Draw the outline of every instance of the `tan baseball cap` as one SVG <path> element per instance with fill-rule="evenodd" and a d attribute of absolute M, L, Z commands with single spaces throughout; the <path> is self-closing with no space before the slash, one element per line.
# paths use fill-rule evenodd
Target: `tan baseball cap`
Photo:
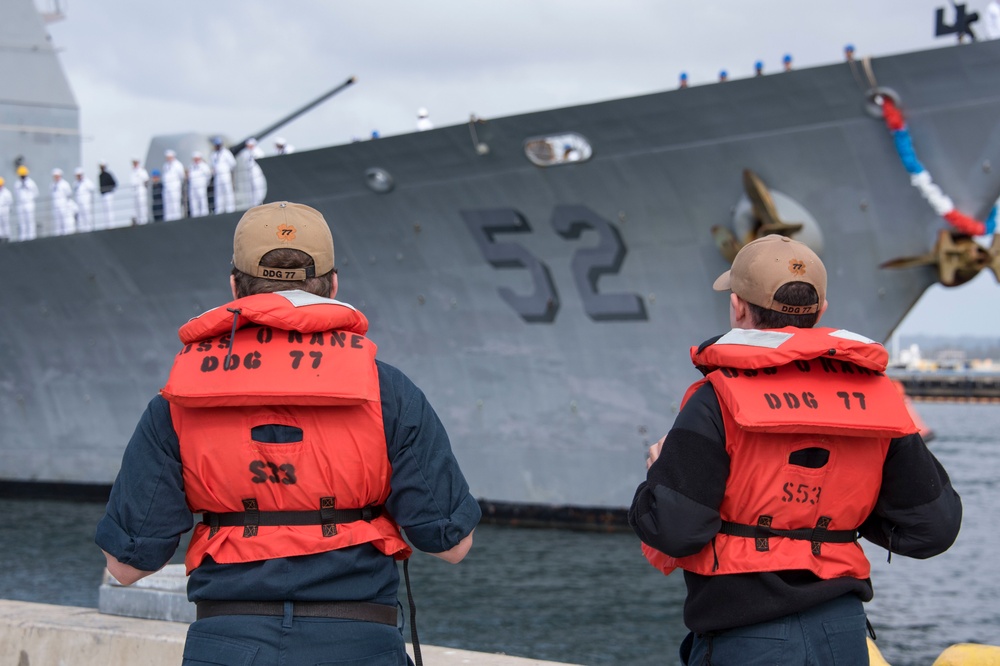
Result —
<path fill-rule="evenodd" d="M 257 206 L 246 211 L 235 229 L 233 264 L 237 269 L 248 275 L 279 280 L 296 281 L 326 274 L 334 269 L 334 247 L 330 229 L 322 214 L 309 206 L 283 201 Z M 309 255 L 315 263 L 304 268 L 292 269 L 260 266 L 261 259 L 267 252 L 280 248 L 297 249 Z"/>
<path fill-rule="evenodd" d="M 819 312 L 826 298 L 827 275 L 824 265 L 817 255 L 805 244 L 780 235 L 768 235 L 753 241 L 741 248 L 735 258 L 731 269 L 719 276 L 712 287 L 717 291 L 730 290 L 745 301 L 771 310 L 793 314 L 808 314 Z M 804 282 L 813 286 L 818 294 L 817 305 L 795 306 L 782 303 L 774 299 L 775 292 L 782 286 L 792 282 Z"/>

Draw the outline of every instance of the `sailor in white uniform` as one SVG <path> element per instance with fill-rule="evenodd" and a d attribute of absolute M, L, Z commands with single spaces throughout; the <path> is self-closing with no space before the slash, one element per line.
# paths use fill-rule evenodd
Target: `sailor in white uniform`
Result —
<path fill-rule="evenodd" d="M 5 180 L 0 176 L 0 243 L 11 241 L 11 209 L 13 201 L 13 197 L 9 188 L 5 186 Z"/>
<path fill-rule="evenodd" d="M 1000 2 L 997 0 L 991 0 L 987 6 L 985 14 L 985 23 L 987 38 L 994 39 L 1000 38 Z"/>
<path fill-rule="evenodd" d="M 132 164 L 132 170 L 130 176 L 130 183 L 132 188 L 133 198 L 133 224 L 142 225 L 149 223 L 148 191 L 149 175 L 146 169 L 142 165 L 139 159 L 133 157 Z"/>
<path fill-rule="evenodd" d="M 283 155 L 293 153 L 296 149 L 290 144 L 288 144 L 286 140 L 282 137 L 277 137 L 275 140 L 275 149 L 277 155 Z"/>
<path fill-rule="evenodd" d="M 212 141 L 214 148 L 211 158 L 214 178 L 214 212 L 218 214 L 235 212 L 236 208 L 233 181 L 233 171 L 236 166 L 236 161 L 231 151 L 224 146 L 221 137 L 214 137 Z"/>
<path fill-rule="evenodd" d="M 429 111 L 425 108 L 422 107 L 418 110 L 416 127 L 418 131 L 424 131 L 432 129 L 434 127 L 433 123 L 429 118 Z"/>
<path fill-rule="evenodd" d="M 263 150 L 258 147 L 256 139 L 252 137 L 246 140 L 245 148 L 240 154 L 244 172 L 243 181 L 246 187 L 248 207 L 254 207 L 262 204 L 266 195 L 266 180 L 262 170 L 256 160 L 264 157 Z"/>
<path fill-rule="evenodd" d="M 33 180 L 29 176 L 29 171 L 26 166 L 20 165 L 17 170 L 18 178 L 14 186 L 16 198 L 16 204 L 18 213 L 19 231 L 18 237 L 20 241 L 33 240 L 37 235 L 35 215 L 36 200 L 39 195 L 39 189 Z"/>
<path fill-rule="evenodd" d="M 94 216 L 93 205 L 95 189 L 94 183 L 86 176 L 82 167 L 78 167 L 75 171 L 74 196 L 77 207 L 77 231 L 82 232 L 94 231 Z"/>
<path fill-rule="evenodd" d="M 169 149 L 164 152 L 166 160 L 162 169 L 164 220 L 169 221 L 177 220 L 183 218 L 182 203 L 182 190 L 185 177 L 185 171 L 179 160 L 177 160 L 175 151 Z"/>
<path fill-rule="evenodd" d="M 51 198 L 53 207 L 53 220 L 52 235 L 67 235 L 75 232 L 75 223 L 76 205 L 72 198 L 72 187 L 62 178 L 63 174 L 62 169 L 55 168 L 52 172 Z"/>
<path fill-rule="evenodd" d="M 188 171 L 188 190 L 190 213 L 191 217 L 201 217 L 209 214 L 208 199 L 208 187 L 212 174 L 211 169 L 203 159 L 201 152 L 195 151 L 192 155 L 192 163 Z"/>

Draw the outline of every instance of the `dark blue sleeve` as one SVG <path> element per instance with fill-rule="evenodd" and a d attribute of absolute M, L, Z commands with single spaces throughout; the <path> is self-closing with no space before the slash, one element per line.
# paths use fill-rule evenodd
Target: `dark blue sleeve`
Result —
<path fill-rule="evenodd" d="M 106 511 L 97 528 L 95 540 L 97 545 L 123 563 L 144 571 L 157 571 L 170 560 L 178 546 L 181 535 L 191 529 L 194 520 L 184 497 L 179 443 L 170 418 L 169 403 L 158 395 L 147 406 L 125 450 L 120 471 L 113 485 Z"/>
<path fill-rule="evenodd" d="M 389 458 L 392 466 L 391 492 L 386 504 L 389 512 L 401 527 L 412 545 L 422 551 L 434 553 L 445 551 L 455 546 L 473 530 L 481 518 L 481 511 L 452 452 L 449 439 L 444 427 L 423 393 L 405 374 L 390 365 L 378 362 L 382 404 Z"/>

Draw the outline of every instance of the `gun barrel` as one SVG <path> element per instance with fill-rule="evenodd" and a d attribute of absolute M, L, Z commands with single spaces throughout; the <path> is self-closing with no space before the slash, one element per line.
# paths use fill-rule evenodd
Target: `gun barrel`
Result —
<path fill-rule="evenodd" d="M 357 81 L 356 76 L 351 76 L 345 81 L 331 90 L 264 129 L 257 133 L 248 137 L 237 144 L 231 146 L 231 150 L 235 156 L 246 147 L 246 143 L 249 138 L 255 138 L 259 140 L 265 137 L 296 118 L 310 110 L 351 85 Z"/>

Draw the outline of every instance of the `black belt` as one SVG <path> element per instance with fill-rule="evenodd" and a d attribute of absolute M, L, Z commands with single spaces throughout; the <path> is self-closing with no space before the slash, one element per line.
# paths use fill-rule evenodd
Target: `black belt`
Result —
<path fill-rule="evenodd" d="M 340 619 L 374 622 L 397 627 L 397 607 L 367 602 L 314 602 L 298 601 L 292 603 L 292 617 L 302 617 Z M 239 615 L 283 616 L 285 612 L 285 601 L 220 601 L 211 600 L 197 602 L 197 620 L 220 616 Z"/>

